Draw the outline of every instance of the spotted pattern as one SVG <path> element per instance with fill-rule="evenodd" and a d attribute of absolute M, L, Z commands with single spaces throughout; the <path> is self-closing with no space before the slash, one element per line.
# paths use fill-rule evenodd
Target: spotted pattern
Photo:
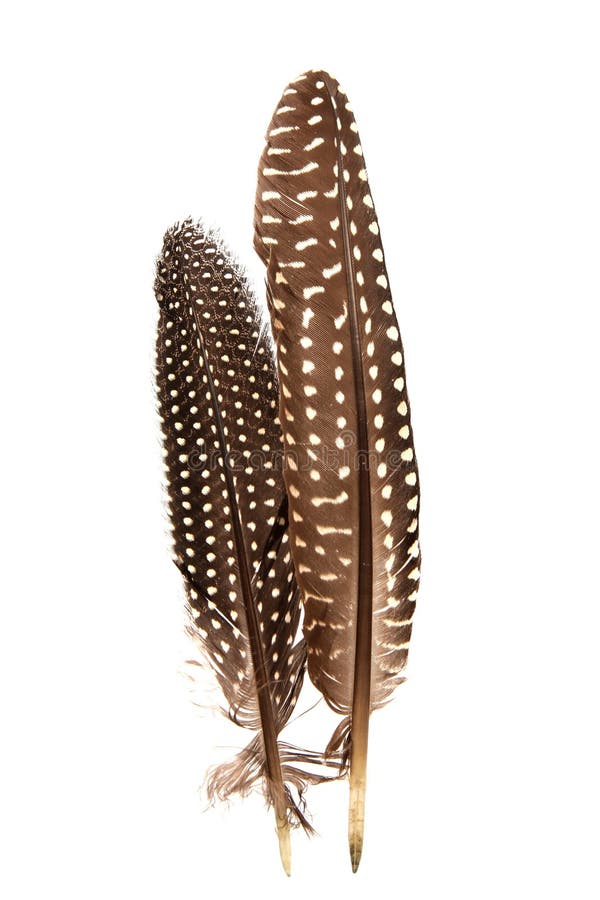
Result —
<path fill-rule="evenodd" d="M 370 505 L 368 526 L 372 560 L 372 708 L 384 702 L 401 679 L 406 662 L 419 577 L 418 510 L 419 490 L 401 339 L 390 292 L 381 241 L 357 127 L 347 97 L 338 84 L 324 72 L 308 72 L 289 86 L 273 117 L 260 163 L 255 215 L 255 248 L 267 267 L 269 305 L 281 379 L 280 413 L 285 443 L 292 551 L 305 606 L 304 630 L 309 652 L 309 674 L 334 709 L 348 715 L 352 702 L 352 666 L 356 644 L 357 591 L 364 512 L 359 516 L 359 455 L 367 458 Z"/>
<path fill-rule="evenodd" d="M 226 698 L 229 716 L 241 725 L 256 730 L 260 727 L 247 597 L 244 591 L 244 570 L 250 582 L 277 728 L 282 727 L 294 706 L 301 686 L 305 649 L 295 641 L 299 622 L 299 602 L 287 532 L 287 504 L 281 470 L 281 435 L 277 413 L 277 379 L 271 351 L 253 297 L 244 278 L 218 239 L 187 220 L 167 233 L 158 265 L 155 289 L 160 310 L 157 344 L 157 383 L 175 563 L 184 576 L 193 636 L 200 642 Z"/>

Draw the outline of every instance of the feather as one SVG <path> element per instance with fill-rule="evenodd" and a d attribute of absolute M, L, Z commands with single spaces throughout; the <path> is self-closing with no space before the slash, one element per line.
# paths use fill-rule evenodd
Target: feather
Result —
<path fill-rule="evenodd" d="M 192 634 L 198 640 L 224 696 L 226 712 L 235 723 L 258 734 L 234 761 L 214 770 L 207 785 L 211 798 L 225 798 L 233 793 L 245 794 L 261 781 L 267 801 L 274 807 L 282 862 L 289 875 L 290 866 L 289 825 L 300 823 L 309 829 L 302 810 L 302 793 L 311 776 L 291 764 L 300 761 L 314 761 L 312 757 L 277 740 L 297 701 L 303 678 L 306 654 L 304 641 L 296 642 L 300 612 L 299 596 L 290 556 L 287 525 L 287 501 L 281 471 L 281 435 L 277 414 L 277 379 L 270 344 L 261 326 L 260 315 L 248 284 L 217 238 L 188 220 L 167 232 L 157 270 L 155 289 L 160 311 L 157 342 L 157 381 L 175 562 L 184 578 Z M 298 791 L 300 803 L 293 801 L 290 786 Z"/>
<path fill-rule="evenodd" d="M 362 851 L 369 714 L 386 702 L 404 675 L 419 576 L 418 517 L 419 488 L 405 379 L 403 350 L 387 277 L 381 241 L 356 124 L 348 100 L 338 83 L 325 72 L 309 72 L 288 86 L 272 118 L 260 163 L 255 210 L 255 248 L 267 267 L 268 302 L 277 350 L 280 385 L 280 415 L 285 447 L 285 478 L 289 501 L 291 549 L 305 610 L 304 633 L 307 642 L 309 675 L 332 709 L 344 717 L 328 748 L 340 747 L 350 770 L 349 839 L 352 868 L 356 872 Z"/>

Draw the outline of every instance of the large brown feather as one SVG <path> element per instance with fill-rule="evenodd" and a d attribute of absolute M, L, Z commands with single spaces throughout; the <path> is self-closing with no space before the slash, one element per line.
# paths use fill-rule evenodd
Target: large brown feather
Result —
<path fill-rule="evenodd" d="M 356 871 L 362 850 L 369 713 L 385 702 L 403 677 L 419 576 L 418 507 L 419 487 L 405 379 L 403 350 L 387 277 L 381 242 L 356 124 L 346 94 L 326 72 L 309 72 L 288 86 L 274 114 L 260 163 L 255 212 L 255 248 L 267 266 L 269 308 L 277 347 L 280 382 L 280 417 L 284 436 L 292 553 L 305 607 L 304 627 L 310 677 L 334 710 L 345 717 L 329 746 L 342 745 L 350 765 L 349 835 L 352 864 Z"/>

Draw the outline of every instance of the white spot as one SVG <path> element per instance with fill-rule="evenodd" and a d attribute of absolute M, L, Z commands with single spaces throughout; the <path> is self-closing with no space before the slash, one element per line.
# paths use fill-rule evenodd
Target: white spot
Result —
<path fill-rule="evenodd" d="M 341 315 L 334 319 L 334 323 L 337 330 L 340 330 L 346 321 L 348 316 L 348 312 L 346 303 L 344 303 L 344 310 Z"/>
<path fill-rule="evenodd" d="M 297 176 L 309 173 L 315 169 L 319 168 L 319 164 L 313 161 L 307 164 L 300 169 L 287 171 L 283 170 L 278 170 L 274 168 L 267 167 L 263 169 L 263 174 L 265 177 L 269 177 L 277 175 L 292 176 Z"/>
<path fill-rule="evenodd" d="M 387 288 L 388 284 L 387 279 L 385 275 L 379 275 L 376 280 L 376 283 L 382 287 L 383 288 Z"/>
<path fill-rule="evenodd" d="M 334 498 L 326 497 L 314 497 L 312 500 L 312 504 L 317 507 L 326 504 L 339 505 L 345 502 L 348 498 L 348 494 L 343 490 L 338 496 Z"/>
<path fill-rule="evenodd" d="M 313 295 L 325 292 L 325 288 L 321 286 L 311 286 L 313 287 L 303 288 L 303 296 L 305 300 L 309 300 Z"/>
<path fill-rule="evenodd" d="M 393 520 L 393 516 L 391 510 L 385 510 L 381 515 L 381 519 L 385 525 L 389 528 Z"/>
<path fill-rule="evenodd" d="M 330 268 L 327 268 L 322 271 L 323 277 L 329 280 L 332 276 L 341 272 L 342 268 L 341 262 L 339 262 Z"/>
<path fill-rule="evenodd" d="M 301 251 L 305 249 L 310 246 L 318 245 L 318 240 L 313 237 L 304 240 L 296 243 L 295 248 L 296 250 Z"/>
<path fill-rule="evenodd" d="M 304 150 L 309 152 L 324 143 L 324 139 L 321 137 L 316 137 L 308 144 L 304 148 Z"/>
<path fill-rule="evenodd" d="M 286 133 L 293 130 L 298 130 L 299 126 L 282 126 L 274 129 L 269 132 L 269 136 L 272 137 L 276 136 L 282 133 Z"/>

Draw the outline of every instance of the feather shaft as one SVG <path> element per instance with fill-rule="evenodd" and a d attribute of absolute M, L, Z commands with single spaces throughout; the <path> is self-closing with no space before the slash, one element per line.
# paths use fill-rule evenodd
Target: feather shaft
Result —
<path fill-rule="evenodd" d="M 358 573 L 355 646 L 354 651 L 354 674 L 352 696 L 352 734 L 350 754 L 350 786 L 348 836 L 352 870 L 356 873 L 361 859 L 363 842 L 369 722 L 371 706 L 372 629 L 373 609 L 373 563 L 371 489 L 368 459 L 369 450 L 364 372 L 362 365 L 354 365 L 353 370 L 355 402 L 357 413 L 358 473 L 358 514 L 359 522 Z M 346 192 L 343 176 L 344 162 L 338 140 L 337 155 L 337 180 L 340 199 L 342 233 L 353 358 L 360 361 L 363 355 L 357 305 L 355 269 L 350 240 Z M 328 76 L 326 82 L 331 94 L 334 88 Z"/>

